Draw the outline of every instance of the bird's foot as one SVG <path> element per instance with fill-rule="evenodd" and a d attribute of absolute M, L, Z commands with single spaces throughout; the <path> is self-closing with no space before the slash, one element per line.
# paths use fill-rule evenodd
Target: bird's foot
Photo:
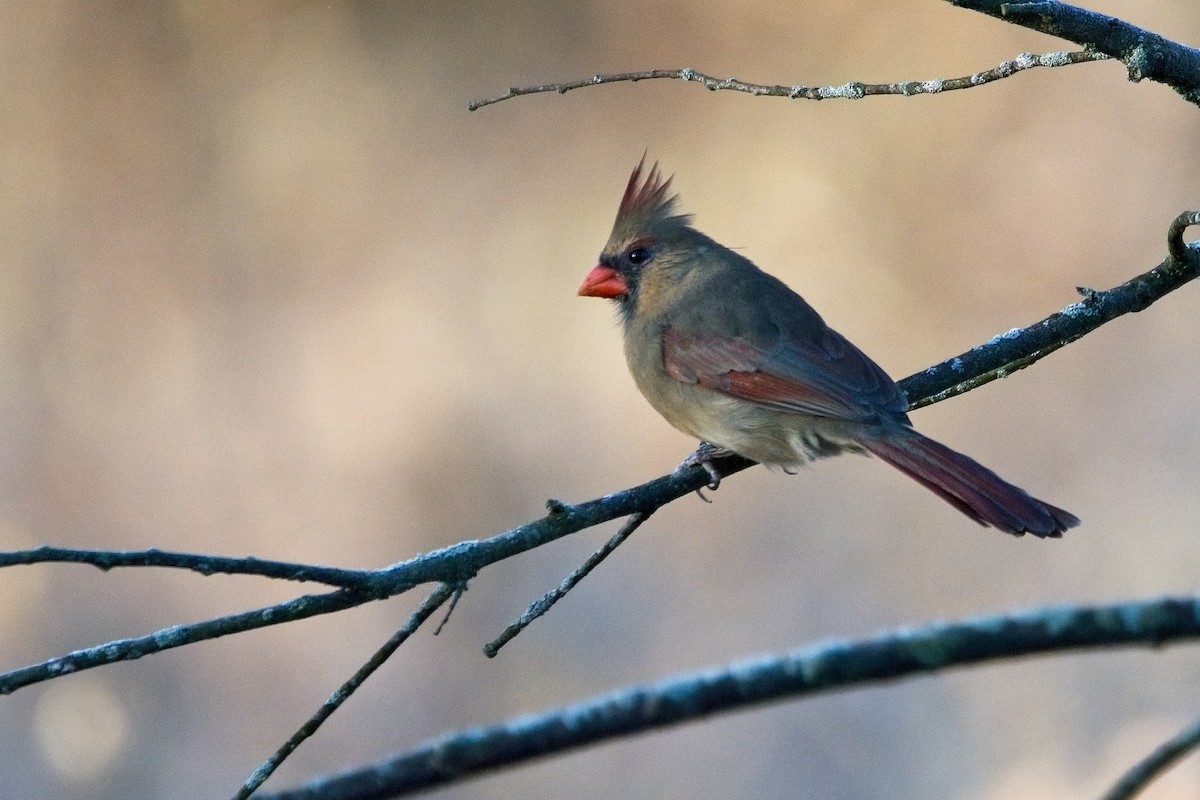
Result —
<path fill-rule="evenodd" d="M 734 455 L 732 451 L 725 448 L 702 441 L 697 450 L 684 459 L 677 468 L 677 472 L 698 466 L 705 470 L 709 477 L 707 488 L 714 491 L 720 487 L 722 476 L 713 462 L 717 459 Z M 704 502 L 711 502 L 703 493 L 701 489 L 697 489 L 697 493 Z"/>

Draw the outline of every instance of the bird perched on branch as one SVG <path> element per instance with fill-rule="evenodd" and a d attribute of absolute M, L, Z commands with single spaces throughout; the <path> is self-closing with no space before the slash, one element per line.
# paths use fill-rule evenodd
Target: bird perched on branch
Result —
<path fill-rule="evenodd" d="M 708 469 L 714 486 L 721 479 L 711 461 L 731 453 L 771 466 L 798 467 L 816 459 L 848 452 L 874 454 L 913 478 L 977 522 L 1016 535 L 1056 537 L 1080 522 L 1075 515 L 1035 498 L 973 460 L 913 430 L 899 387 L 874 361 L 829 326 L 799 295 L 740 255 L 693 228 L 690 215 L 676 213 L 677 199 L 655 165 L 643 177 L 645 157 L 629 178 L 611 234 L 598 262 L 580 286 L 579 295 L 613 299 L 623 321 L 625 357 L 637 385 L 650 404 L 673 426 L 703 442 L 688 461 Z"/>

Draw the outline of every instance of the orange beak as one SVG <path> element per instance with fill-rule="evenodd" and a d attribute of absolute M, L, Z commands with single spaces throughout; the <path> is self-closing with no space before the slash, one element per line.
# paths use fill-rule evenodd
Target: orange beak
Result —
<path fill-rule="evenodd" d="M 628 285 L 617 271 L 604 265 L 597 265 L 586 276 L 578 291 L 578 295 L 585 296 L 607 298 L 613 298 L 628 295 Z"/>

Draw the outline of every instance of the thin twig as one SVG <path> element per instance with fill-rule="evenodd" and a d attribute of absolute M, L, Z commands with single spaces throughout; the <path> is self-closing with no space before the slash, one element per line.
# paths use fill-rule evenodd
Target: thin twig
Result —
<path fill-rule="evenodd" d="M 434 630 L 433 635 L 438 636 L 448 623 L 459 601 L 467 589 L 468 585 L 465 581 L 456 585 L 442 620 Z"/>
<path fill-rule="evenodd" d="M 42 546 L 37 548 L 0 553 L 0 568 L 12 566 L 45 563 L 74 563 L 91 565 L 105 571 L 120 567 L 163 567 L 190 570 L 206 576 L 217 574 L 242 574 L 294 581 L 318 582 L 344 588 L 359 588 L 370 582 L 370 572 L 366 570 L 355 570 L 259 559 L 254 557 L 232 557 L 159 550 L 155 548 L 137 551 L 103 550 Z"/>
<path fill-rule="evenodd" d="M 495 657 L 503 646 L 521 632 L 533 621 L 545 613 L 592 570 L 630 536 L 654 512 L 639 512 L 630 516 L 617 532 L 600 548 L 564 579 L 557 588 L 548 592 L 541 598 L 530 605 L 517 621 L 510 625 L 495 639 L 484 646 L 483 651 L 490 658 Z"/>
<path fill-rule="evenodd" d="M 1196 721 L 1181 731 L 1174 737 L 1161 745 L 1144 759 L 1125 773 L 1117 783 L 1103 796 L 1102 800 L 1129 800 L 1138 794 L 1160 775 L 1190 752 L 1200 746 L 1200 721 Z"/>
<path fill-rule="evenodd" d="M 377 669 L 449 598 L 459 590 L 455 586 L 443 583 L 434 590 L 410 616 L 403 626 L 359 668 L 354 675 L 339 687 L 323 704 L 281 747 L 257 768 L 234 796 L 233 800 L 247 800 L 276 770 L 303 741 L 315 734 L 324 721 L 336 711 L 366 680 Z"/>
<path fill-rule="evenodd" d="M 562 94 L 572 90 L 598 85 L 658 79 L 674 79 L 697 83 L 710 90 L 730 90 L 754 95 L 814 100 L 837 98 L 854 99 L 877 95 L 911 96 L 971 88 L 1006 78 L 1019 72 L 1038 67 L 1054 67 L 1107 59 L 1104 54 L 1087 50 L 1073 52 L 1059 51 L 1042 54 L 1023 53 L 990 69 L 957 78 L 942 78 L 881 84 L 871 84 L 854 81 L 837 86 L 771 85 L 745 82 L 732 77 L 717 78 L 691 68 L 650 70 L 610 74 L 599 74 L 586 79 L 524 87 L 513 87 L 500 96 L 468 102 L 468 110 L 473 111 L 506 100 L 525 95 L 552 92 Z"/>
<path fill-rule="evenodd" d="M 944 669 L 1036 654 L 1118 647 L 1153 647 L 1200 638 L 1200 595 L 1091 606 L 1054 606 L 892 631 L 857 641 L 835 641 L 728 665 L 712 667 L 652 684 L 629 687 L 559 708 L 491 725 L 450 732 L 376 763 L 314 780 L 294 789 L 264 796 L 261 800 L 382 800 L 460 781 L 484 772 L 624 736 L 658 729 L 783 698 L 789 699 L 936 672 Z"/>
<path fill-rule="evenodd" d="M 343 610 L 379 598 L 375 595 L 347 590 L 339 590 L 325 594 L 301 596 L 275 605 L 185 625 L 172 626 L 144 636 L 111 641 L 104 644 L 78 650 L 38 663 L 8 671 L 0 675 L 0 695 L 9 694 L 23 687 L 83 670 L 125 660 L 131 660 L 178 647 L 227 635 Z"/>

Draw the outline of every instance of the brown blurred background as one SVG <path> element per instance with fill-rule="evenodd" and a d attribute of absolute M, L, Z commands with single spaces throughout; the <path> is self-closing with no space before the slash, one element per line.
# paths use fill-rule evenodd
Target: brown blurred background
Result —
<path fill-rule="evenodd" d="M 524 98 L 468 114 L 466 102 L 519 85 L 632 69 L 684 66 L 764 82 L 817 84 L 959 76 L 1064 43 L 932 0 L 794 3 L 666 1 L 653 10 L 622 0 L 577 4 L 524 0 L 512 3 L 4 3 L 0 43 L 0 546 L 152 547 L 373 568 L 539 517 L 546 497 L 585 500 L 666 472 L 693 446 L 644 404 L 626 373 L 611 308 L 573 295 L 607 235 L 627 174 L 645 149 L 663 162 L 702 229 L 786 280 L 898 379 L 1076 300 L 1075 286 L 1106 288 L 1160 261 L 1169 220 L 1200 203 L 1200 129 L 1195 110 L 1159 84 L 1130 84 L 1118 62 L 1037 71 L 966 93 L 814 103 L 709 92 L 677 82 L 651 82 Z M 1013 377 L 914 415 L 918 426 L 1085 520 L 1061 542 L 1009 538 L 974 526 L 935 497 L 881 464 L 845 457 L 790 477 L 755 468 L 722 486 L 711 506 L 689 498 L 663 511 L 551 613 L 490 662 L 479 648 L 612 532 L 593 530 L 482 572 L 441 637 L 417 636 L 287 765 L 272 787 L 382 756 L 453 728 L 551 707 L 612 688 L 829 637 L 1049 602 L 1098 601 L 1194 591 L 1200 578 L 1197 287 L 1190 287 Z M 433 797 L 1090 798 L 1199 711 L 1200 655 L 1185 647 L 1036 659 L 781 705 L 575 753 L 436 793 Z M 0 700 L 0 795 L 16 798 L 206 798 L 227 796 L 408 614 L 416 595 L 340 615 L 234 637 L 56 680 Z M 91 644 L 283 600 L 296 588 L 252 579 L 44 565 L 0 574 L 0 636 L 5 670 Z M 1192 45 L 1200 42 L 1195 0 L 1114 1 L 1090 5 Z M 1146 797 L 1195 798 L 1200 767 L 1192 757 Z"/>

